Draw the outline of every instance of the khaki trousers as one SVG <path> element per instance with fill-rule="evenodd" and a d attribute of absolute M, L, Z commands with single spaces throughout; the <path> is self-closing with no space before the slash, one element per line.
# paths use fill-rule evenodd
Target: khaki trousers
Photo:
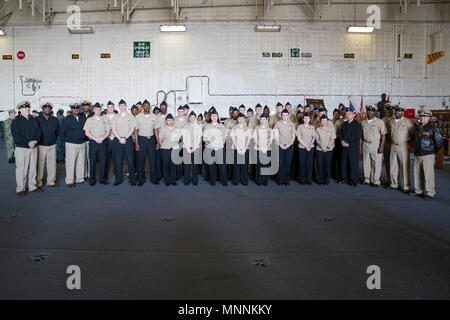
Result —
<path fill-rule="evenodd" d="M 50 185 L 55 185 L 56 179 L 56 144 L 51 146 L 44 146 L 38 145 L 38 154 L 37 177 L 37 186 L 42 188 L 43 182 L 43 178 L 45 166 L 46 163 L 47 171 L 47 185 L 52 186 Z"/>
<path fill-rule="evenodd" d="M 86 151 L 85 143 L 79 144 L 67 143 L 66 141 L 65 145 L 66 149 L 66 157 L 65 161 L 66 173 L 66 178 L 65 180 L 66 184 L 81 183 L 85 180 L 85 149 Z"/>
<path fill-rule="evenodd" d="M 364 183 L 371 183 L 376 185 L 380 185 L 380 179 L 382 163 L 382 158 L 383 154 L 378 152 L 379 143 L 371 143 L 363 142 L 362 151 L 363 149 L 363 161 Z"/>
<path fill-rule="evenodd" d="M 386 137 L 383 154 L 384 162 L 386 174 L 386 178 L 388 183 L 391 183 L 390 172 L 390 160 L 391 144 Z"/>
<path fill-rule="evenodd" d="M 410 188 L 410 167 L 409 148 L 408 144 L 396 145 L 392 144 L 390 154 L 390 168 L 391 188 L 398 188 L 399 184 L 399 168 L 400 170 L 400 175 L 402 182 L 402 186 L 404 191 L 408 191 Z"/>
<path fill-rule="evenodd" d="M 89 178 L 90 174 L 90 169 L 89 152 L 89 141 L 87 141 L 83 144 L 85 144 L 85 157 L 84 172 L 84 176 L 85 178 Z"/>
<path fill-rule="evenodd" d="M 37 156 L 38 152 L 37 148 L 32 148 L 34 149 L 16 147 L 15 150 L 16 177 L 16 192 L 26 191 L 27 181 L 28 179 L 28 189 L 30 192 L 35 190 L 37 187 L 36 175 L 37 163 Z"/>
<path fill-rule="evenodd" d="M 434 170 L 435 158 L 435 154 L 420 156 L 415 156 L 414 163 L 414 179 L 415 193 L 422 194 L 424 190 L 424 183 L 427 195 L 434 197 L 436 193 L 435 190 L 435 174 Z"/>

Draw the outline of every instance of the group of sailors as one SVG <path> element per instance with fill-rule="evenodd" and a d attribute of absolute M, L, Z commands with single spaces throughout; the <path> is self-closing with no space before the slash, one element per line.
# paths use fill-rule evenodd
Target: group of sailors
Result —
<path fill-rule="evenodd" d="M 278 185 L 288 185 L 293 177 L 301 184 L 312 184 L 314 175 L 318 185 L 327 185 L 332 177 L 338 182 L 356 186 L 359 182 L 359 159 L 362 151 L 363 183 L 377 187 L 381 185 L 380 177 L 383 158 L 386 166 L 386 187 L 411 193 L 409 144 L 412 139 L 415 143 L 415 161 L 414 165 L 415 193 L 431 200 L 435 196 L 434 169 L 434 156 L 443 143 L 439 131 L 429 123 L 431 112 L 422 109 L 416 122 L 404 116 L 405 107 L 384 102 L 382 110 L 386 115 L 381 119 L 376 117 L 378 106 L 368 105 L 365 119 L 361 123 L 355 119 L 356 112 L 340 104 L 329 120 L 325 106 L 299 105 L 294 111 L 290 103 L 276 105 L 276 112 L 271 116 L 269 107 L 258 104 L 252 109 L 229 107 L 229 117 L 221 119 L 213 106 L 200 117 L 186 105 L 177 107 L 176 116 L 169 114 L 165 100 L 152 110 L 149 101 L 133 105 L 129 113 L 127 104 L 122 98 L 116 111 L 114 102 L 108 101 L 105 111 L 99 103 L 92 105 L 87 101 L 70 105 L 70 113 L 60 121 L 52 115 L 52 103 L 42 104 L 42 112 L 36 117 L 30 116 L 30 102 L 23 102 L 18 105 L 19 115 L 12 120 L 11 131 L 15 148 L 17 194 L 23 196 L 28 192 L 42 192 L 45 167 L 47 172 L 46 183 L 47 187 L 56 187 L 57 141 L 63 141 L 65 149 L 65 184 L 71 188 L 80 183 L 94 185 L 98 182 L 107 185 L 111 159 L 114 165 L 115 187 L 123 182 L 123 158 L 127 160 L 129 184 L 143 186 L 147 179 L 145 174 L 146 158 L 149 160 L 149 181 L 154 184 L 176 185 L 181 176 L 185 185 L 198 185 L 200 174 L 213 186 L 218 181 L 225 187 L 230 179 L 233 185 L 247 185 L 252 178 L 257 185 L 268 185 L 271 176 Z"/>

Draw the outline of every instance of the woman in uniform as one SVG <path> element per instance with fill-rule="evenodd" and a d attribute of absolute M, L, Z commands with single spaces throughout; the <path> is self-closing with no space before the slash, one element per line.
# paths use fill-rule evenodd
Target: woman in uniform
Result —
<path fill-rule="evenodd" d="M 256 169 L 255 181 L 257 185 L 268 185 L 269 175 L 261 175 L 261 168 L 266 168 L 270 167 L 271 148 L 272 144 L 273 136 L 273 130 L 269 127 L 268 122 L 268 117 L 266 114 L 262 114 L 260 118 L 260 124 L 253 129 L 253 138 L 255 146 L 256 156 L 257 160 Z M 266 162 L 269 161 L 269 163 Z"/>
<path fill-rule="evenodd" d="M 232 147 L 234 155 L 233 170 L 233 174 L 232 181 L 233 185 L 237 185 L 239 181 L 244 185 L 248 185 L 248 175 L 249 149 L 249 144 L 252 137 L 251 133 L 251 129 L 246 126 L 244 113 L 239 113 L 237 119 L 238 122 L 235 124 L 231 130 L 230 136 L 232 140 Z"/>
<path fill-rule="evenodd" d="M 298 126 L 296 133 L 297 138 L 299 150 L 298 149 L 299 157 L 299 182 L 302 186 L 305 183 L 309 185 L 312 184 L 312 175 L 314 155 L 315 129 L 310 123 L 311 119 L 309 112 L 305 112 L 303 116 L 303 123 Z"/>
<path fill-rule="evenodd" d="M 161 153 L 162 161 L 162 166 L 163 176 L 164 182 L 166 186 L 173 185 L 177 185 L 176 180 L 176 166 L 173 162 L 171 156 L 173 148 L 178 149 L 178 144 L 180 137 L 180 130 L 174 127 L 174 119 L 171 113 L 166 116 L 166 125 L 160 129 L 159 136 L 159 141 Z"/>
<path fill-rule="evenodd" d="M 197 118 L 197 123 L 203 126 L 203 115 L 200 113 Z"/>
<path fill-rule="evenodd" d="M 281 120 L 277 121 L 274 126 L 274 136 L 279 145 L 279 165 L 277 181 L 279 185 L 289 185 L 290 172 L 290 168 L 292 159 L 293 151 L 293 145 L 295 138 L 295 126 L 293 122 L 289 119 L 289 112 L 287 109 L 283 109 L 281 113 Z"/>
<path fill-rule="evenodd" d="M 198 163 L 201 159 L 202 145 L 202 126 L 196 122 L 196 115 L 194 111 L 191 111 L 189 115 L 189 121 L 186 125 L 181 128 L 181 135 L 183 143 L 184 183 L 185 185 L 189 185 L 192 182 L 194 186 L 198 184 L 198 171 L 199 167 Z"/>
<path fill-rule="evenodd" d="M 226 129 L 224 125 L 219 123 L 218 120 L 219 116 L 216 110 L 211 111 L 211 122 L 205 125 L 203 133 L 203 140 L 205 144 L 205 151 L 204 168 L 207 168 L 208 176 L 206 180 L 208 180 L 211 186 L 214 186 L 217 179 L 217 173 L 218 171 L 221 184 L 227 187 L 227 175 L 225 163 L 225 157 L 224 148 L 226 137 Z M 211 155 L 211 158 L 206 158 Z"/>
<path fill-rule="evenodd" d="M 334 128 L 328 127 L 328 119 L 326 115 L 322 115 L 320 119 L 320 126 L 316 130 L 316 147 L 317 177 L 317 181 L 319 185 L 328 185 L 330 180 L 331 167 L 331 163 L 334 145 L 336 136 Z"/>

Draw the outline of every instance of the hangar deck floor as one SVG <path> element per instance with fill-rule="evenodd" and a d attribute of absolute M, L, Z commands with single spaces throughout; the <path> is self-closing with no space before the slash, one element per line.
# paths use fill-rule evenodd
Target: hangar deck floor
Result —
<path fill-rule="evenodd" d="M 58 174 L 58 181 L 62 186 L 56 189 L 46 188 L 42 194 L 32 193 L 23 198 L 15 196 L 14 165 L 7 164 L 3 143 L 0 147 L 0 202 L 2 206 L 0 217 L 0 299 L 122 299 L 140 298 L 157 299 L 383 299 L 413 299 L 450 298 L 450 167 L 437 171 L 437 196 L 435 200 L 427 201 L 395 191 L 365 186 L 351 187 L 332 183 L 328 186 L 301 186 L 295 183 L 288 186 L 257 187 L 253 182 L 248 186 L 211 187 L 202 180 L 197 187 L 180 185 L 174 187 L 154 186 L 147 183 L 142 187 L 133 187 L 125 183 L 118 187 L 78 185 L 73 190 L 64 186 L 62 166 Z M 81 290 L 68 290 L 66 285 L 68 265 L 78 265 L 81 269 Z M 368 290 L 366 285 L 368 265 L 378 265 L 381 269 L 381 290 Z M 49 256 L 36 262 L 29 258 L 41 254 Z"/>

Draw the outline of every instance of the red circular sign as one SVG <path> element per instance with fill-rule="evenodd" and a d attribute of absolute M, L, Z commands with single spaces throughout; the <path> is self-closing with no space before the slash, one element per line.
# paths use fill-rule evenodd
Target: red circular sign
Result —
<path fill-rule="evenodd" d="M 17 57 L 19 60 L 23 60 L 25 57 L 25 53 L 22 51 L 18 51 L 17 53 Z"/>

